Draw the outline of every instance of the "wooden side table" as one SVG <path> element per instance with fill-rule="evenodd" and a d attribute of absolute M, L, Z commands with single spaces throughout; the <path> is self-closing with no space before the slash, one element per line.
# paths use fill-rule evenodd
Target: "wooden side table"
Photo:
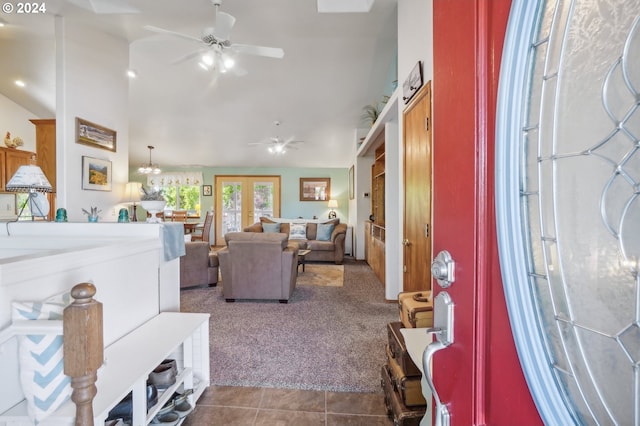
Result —
<path fill-rule="evenodd" d="M 303 272 L 305 271 L 306 255 L 310 253 L 312 251 L 308 249 L 301 249 L 299 250 L 298 251 L 298 256 L 297 271 L 298 273 L 298 267 L 302 264 Z"/>

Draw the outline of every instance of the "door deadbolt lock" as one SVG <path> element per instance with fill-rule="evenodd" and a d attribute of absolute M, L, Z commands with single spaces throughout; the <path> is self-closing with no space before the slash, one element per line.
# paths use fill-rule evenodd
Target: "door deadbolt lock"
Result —
<path fill-rule="evenodd" d="M 442 250 L 432 262 L 431 267 L 432 276 L 436 279 L 439 285 L 443 288 L 448 288 L 455 280 L 455 276 L 454 271 L 455 267 L 455 263 L 448 251 Z"/>

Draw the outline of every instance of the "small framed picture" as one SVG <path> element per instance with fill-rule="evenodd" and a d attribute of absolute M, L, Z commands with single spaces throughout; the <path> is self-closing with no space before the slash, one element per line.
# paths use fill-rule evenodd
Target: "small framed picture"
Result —
<path fill-rule="evenodd" d="M 112 191 L 112 165 L 111 161 L 84 156 L 82 158 L 82 190 Z"/>
<path fill-rule="evenodd" d="M 202 188 L 202 195 L 205 196 L 212 196 L 212 185 L 203 185 Z"/>
<path fill-rule="evenodd" d="M 17 217 L 17 193 L 0 193 L 0 220 L 15 220 Z"/>

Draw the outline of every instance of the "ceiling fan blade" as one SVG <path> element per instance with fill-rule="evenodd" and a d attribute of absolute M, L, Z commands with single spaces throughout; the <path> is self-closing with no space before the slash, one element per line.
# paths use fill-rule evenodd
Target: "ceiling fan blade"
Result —
<path fill-rule="evenodd" d="M 126 1 L 122 0 L 67 0 L 68 2 L 80 7 L 91 11 L 97 14 L 133 14 L 141 12 Z"/>
<path fill-rule="evenodd" d="M 213 34 L 217 40 L 222 40 L 220 41 L 228 40 L 232 29 L 235 23 L 235 17 L 227 13 L 223 12 L 219 12 L 216 14 L 216 18 L 213 31 Z"/>
<path fill-rule="evenodd" d="M 239 53 L 260 56 L 282 59 L 284 55 L 283 49 L 279 48 L 250 45 L 232 43 L 231 47 L 229 48 Z"/>
<path fill-rule="evenodd" d="M 142 27 L 149 31 L 154 32 L 160 34 L 165 34 L 169 35 L 174 36 L 188 40 L 197 42 L 202 43 L 202 40 L 199 38 L 185 34 L 172 31 L 149 25 Z"/>

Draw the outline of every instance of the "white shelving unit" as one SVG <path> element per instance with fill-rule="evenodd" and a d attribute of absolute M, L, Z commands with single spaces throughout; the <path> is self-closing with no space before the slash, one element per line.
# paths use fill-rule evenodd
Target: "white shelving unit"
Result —
<path fill-rule="evenodd" d="M 93 402 L 94 420 L 95 425 L 103 424 L 110 410 L 131 391 L 133 395 L 133 426 L 147 425 L 178 388 L 193 389 L 193 393 L 189 398 L 192 406 L 210 384 L 209 349 L 209 314 L 199 313 L 162 312 L 104 349 L 104 365 L 98 371 L 97 394 Z M 176 359 L 180 371 L 175 384 L 160 394 L 157 403 L 147 411 L 146 402 L 146 384 L 149 373 L 166 358 Z M 75 405 L 70 401 L 38 425 L 45 426 L 73 425 L 75 417 Z M 27 415 L 26 401 L 24 401 L 0 415 L 0 423 L 13 426 L 32 425 Z M 24 333 L 28 331 L 24 326 L 16 333 Z"/>

